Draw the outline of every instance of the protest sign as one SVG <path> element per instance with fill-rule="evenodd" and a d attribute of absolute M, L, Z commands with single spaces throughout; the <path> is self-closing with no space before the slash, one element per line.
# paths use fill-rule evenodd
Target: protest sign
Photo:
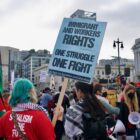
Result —
<path fill-rule="evenodd" d="M 48 76 L 47 71 L 40 71 L 40 77 L 39 81 L 42 83 L 46 83 L 47 79 L 47 74 Z"/>
<path fill-rule="evenodd" d="M 54 115 L 52 122 L 53 126 L 55 126 L 57 118 L 57 114 L 62 102 L 67 85 L 68 81 L 68 78 L 74 79 L 89 83 L 92 81 L 94 72 L 96 65 L 102 42 L 106 26 L 106 22 L 97 22 L 93 20 L 80 18 L 64 18 L 60 29 L 52 56 L 49 64 L 48 71 L 49 74 L 65 77 L 63 83 L 62 88 L 58 101 L 56 109 L 57 110 L 55 114 Z"/>
<path fill-rule="evenodd" d="M 50 61 L 48 70 L 49 74 L 62 76 L 65 77 L 83 81 L 84 82 L 90 83 L 92 81 L 94 72 L 99 54 L 106 26 L 106 22 L 97 22 L 93 20 L 78 18 L 64 18 L 62 25 L 60 29 L 53 53 Z"/>
<path fill-rule="evenodd" d="M 107 98 L 109 102 L 112 106 L 116 106 L 117 98 L 117 91 L 115 90 L 108 90 L 107 93 Z"/>

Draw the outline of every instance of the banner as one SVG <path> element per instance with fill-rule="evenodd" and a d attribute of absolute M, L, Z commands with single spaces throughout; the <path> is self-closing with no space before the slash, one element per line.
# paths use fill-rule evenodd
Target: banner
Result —
<path fill-rule="evenodd" d="M 101 46 L 104 35 L 106 24 L 105 22 L 97 22 L 93 20 L 78 18 L 64 18 L 63 22 L 61 26 L 57 40 L 53 52 L 52 57 L 49 64 L 49 68 L 48 70 L 49 74 L 63 76 L 65 77 L 83 81 L 89 83 L 93 78 L 93 76 Z"/>
<path fill-rule="evenodd" d="M 108 90 L 107 93 L 107 98 L 109 102 L 112 106 L 116 106 L 117 98 L 117 91 L 115 90 Z"/>

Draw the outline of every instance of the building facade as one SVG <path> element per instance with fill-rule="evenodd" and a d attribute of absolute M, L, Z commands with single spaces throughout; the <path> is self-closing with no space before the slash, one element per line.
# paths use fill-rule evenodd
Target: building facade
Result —
<path fill-rule="evenodd" d="M 63 78 L 59 76 L 55 76 L 51 75 L 48 74 L 48 64 L 44 64 L 34 69 L 33 73 L 34 75 L 34 83 L 39 91 L 40 90 L 41 90 L 45 88 L 46 87 L 51 87 L 49 88 L 54 89 L 58 90 L 58 88 L 62 83 Z"/>
<path fill-rule="evenodd" d="M 135 75 L 136 73 L 135 78 L 136 81 L 140 81 L 140 38 L 139 38 L 135 40 L 135 44 L 133 45 L 132 49 L 134 53 L 134 60 L 135 70 Z"/>
<path fill-rule="evenodd" d="M 116 66 L 111 66 L 111 74 L 107 75 L 106 76 L 105 70 L 105 66 L 101 65 L 97 65 L 94 73 L 94 78 L 99 80 L 100 79 L 109 79 L 107 78 L 112 79 L 114 79 L 118 74 L 118 67 Z M 134 67 L 130 67 L 130 76 L 127 77 L 127 82 L 134 81 L 135 72 L 134 71 Z M 120 68 L 121 74 L 124 75 L 124 66 L 123 66 L 121 67 Z"/>
<path fill-rule="evenodd" d="M 99 60 L 99 64 L 96 67 L 94 75 L 94 78 L 99 79 L 110 79 L 110 80 L 112 79 L 113 80 L 119 73 L 118 61 L 118 57 L 113 57 L 113 59 L 103 59 Z M 132 59 L 120 58 L 120 71 L 121 75 L 123 75 L 127 80 L 127 82 L 134 81 L 135 77 L 135 75 L 134 60 Z M 111 71 L 109 75 L 106 75 L 105 71 L 105 67 L 106 65 L 110 65 L 111 69 Z M 126 74 L 126 69 L 129 69 L 129 76 L 125 76 Z"/>
<path fill-rule="evenodd" d="M 34 75 L 33 71 L 36 70 L 34 69 L 44 64 L 48 64 L 51 56 L 50 53 L 43 50 L 40 50 L 36 52 L 35 51 L 31 51 L 23 60 L 23 64 L 22 67 L 23 65 L 22 71 L 23 69 L 23 77 L 30 79 L 33 83 L 34 81 Z"/>
<path fill-rule="evenodd" d="M 20 58 L 19 49 L 14 48 L 6 46 L 0 46 L 1 56 L 2 63 L 3 77 L 3 85 L 4 89 L 5 89 L 9 88 L 10 82 L 11 84 L 12 76 L 11 78 L 11 73 L 14 72 L 14 78 L 20 77 Z"/>
<path fill-rule="evenodd" d="M 118 57 L 113 57 L 113 59 L 103 59 L 99 60 L 99 65 L 104 66 L 108 64 L 112 66 L 118 66 Z M 130 67 L 134 66 L 134 60 L 133 59 L 129 59 L 123 58 L 120 57 L 120 67 Z"/>

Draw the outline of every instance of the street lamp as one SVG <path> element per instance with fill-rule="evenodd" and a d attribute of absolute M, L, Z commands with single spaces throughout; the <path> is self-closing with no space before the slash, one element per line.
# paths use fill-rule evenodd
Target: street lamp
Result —
<path fill-rule="evenodd" d="M 119 41 L 119 37 L 117 40 L 118 41 L 114 41 L 113 46 L 115 48 L 116 48 L 116 44 L 117 44 L 118 50 L 118 69 L 119 77 L 121 75 L 120 68 L 120 48 L 124 48 L 123 43 L 124 42 Z"/>

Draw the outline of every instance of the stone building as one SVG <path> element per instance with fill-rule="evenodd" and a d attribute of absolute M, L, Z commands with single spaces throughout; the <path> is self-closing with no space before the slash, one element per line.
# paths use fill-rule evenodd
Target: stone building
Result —
<path fill-rule="evenodd" d="M 133 45 L 132 49 L 134 53 L 134 58 L 135 72 L 135 81 L 140 81 L 140 38 L 139 38 L 135 40 L 135 44 Z"/>

